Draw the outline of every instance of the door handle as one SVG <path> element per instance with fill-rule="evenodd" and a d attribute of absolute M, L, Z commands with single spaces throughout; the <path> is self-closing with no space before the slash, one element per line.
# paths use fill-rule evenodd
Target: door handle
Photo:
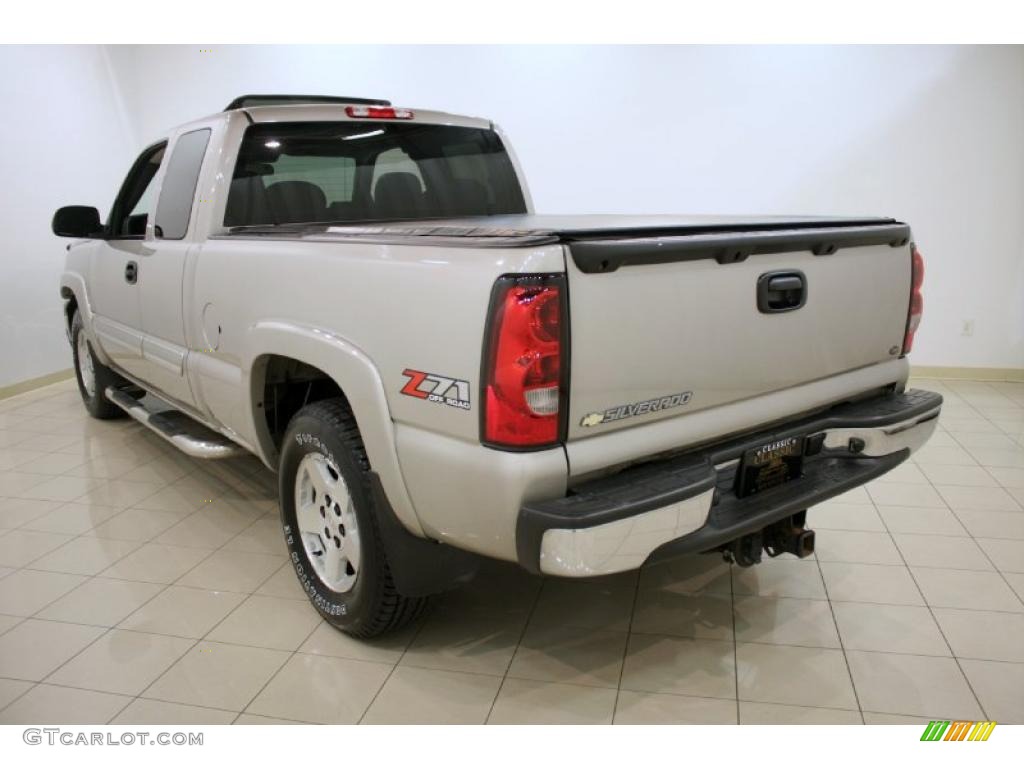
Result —
<path fill-rule="evenodd" d="M 757 280 L 757 302 L 759 311 L 768 314 L 787 312 L 801 308 L 806 303 L 807 295 L 806 277 L 802 272 L 794 270 L 764 273 Z"/>
<path fill-rule="evenodd" d="M 126 264 L 124 276 L 127 283 L 132 284 L 136 284 L 138 277 L 138 264 L 134 261 L 130 261 Z"/>

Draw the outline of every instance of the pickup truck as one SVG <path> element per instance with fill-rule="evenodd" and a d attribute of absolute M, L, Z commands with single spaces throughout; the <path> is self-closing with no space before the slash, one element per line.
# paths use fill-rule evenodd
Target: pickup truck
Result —
<path fill-rule="evenodd" d="M 921 317 L 923 263 L 907 225 L 888 218 L 535 215 L 521 169 L 501 130 L 488 120 L 393 106 L 385 100 L 270 95 L 239 97 L 222 112 L 173 129 L 143 151 L 129 171 L 104 224 L 95 208 L 71 205 L 55 212 L 53 232 L 71 239 L 59 287 L 84 407 L 98 419 L 128 414 L 192 456 L 216 459 L 251 452 L 278 475 L 282 531 L 299 581 L 322 616 L 358 638 L 382 634 L 415 617 L 429 596 L 470 579 L 484 557 L 511 561 L 536 574 L 572 579 L 621 572 L 679 555 L 715 551 L 742 567 L 785 553 L 805 558 L 815 549 L 807 509 L 896 468 L 934 432 L 942 401 L 940 395 L 906 388 L 909 352 Z"/>

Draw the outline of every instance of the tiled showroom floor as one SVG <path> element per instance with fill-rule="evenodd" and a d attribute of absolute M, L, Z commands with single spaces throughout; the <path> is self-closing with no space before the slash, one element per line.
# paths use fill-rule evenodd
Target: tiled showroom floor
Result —
<path fill-rule="evenodd" d="M 490 722 L 756 723 L 763 722 L 890 723 L 956 718 L 1024 722 L 1024 384 L 921 381 L 947 396 L 940 430 L 919 455 L 883 479 L 810 511 L 809 524 L 818 531 L 818 556 L 800 562 L 787 556 L 751 569 L 730 568 L 716 556 L 694 557 L 634 574 L 583 583 L 536 579 L 511 566 L 495 565 L 470 586 L 442 598 L 420 624 L 382 642 L 349 640 L 320 621 L 299 590 L 285 556 L 276 518 L 274 476 L 252 460 L 217 464 L 188 460 L 132 421 L 98 422 L 87 418 L 71 381 L 0 402 L 0 723 Z"/>

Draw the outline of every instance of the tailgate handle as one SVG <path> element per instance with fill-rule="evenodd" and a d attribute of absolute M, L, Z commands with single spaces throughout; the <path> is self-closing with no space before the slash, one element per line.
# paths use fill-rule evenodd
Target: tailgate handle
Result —
<path fill-rule="evenodd" d="M 758 278 L 757 287 L 757 302 L 759 311 L 766 314 L 786 312 L 798 309 L 805 304 L 807 295 L 806 278 L 802 272 L 793 270 L 764 273 Z"/>

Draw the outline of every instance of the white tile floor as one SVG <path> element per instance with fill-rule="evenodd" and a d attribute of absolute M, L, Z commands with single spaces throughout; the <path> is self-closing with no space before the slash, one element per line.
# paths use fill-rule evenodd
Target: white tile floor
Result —
<path fill-rule="evenodd" d="M 693 557 L 630 574 L 589 582 L 539 580 L 505 564 L 490 566 L 473 585 L 444 596 L 418 625 L 372 644 L 347 638 L 320 621 L 299 590 L 286 559 L 276 519 L 274 476 L 253 460 L 205 464 L 184 457 L 131 421 L 99 422 L 87 418 L 71 381 L 0 402 L 0 723 L 542 722 L 549 723 L 878 723 L 960 718 L 1024 723 L 1024 384 L 920 381 L 947 397 L 939 432 L 910 462 L 878 481 L 810 511 L 809 521 L 818 532 L 818 556 L 802 561 L 786 557 L 741 571 L 713 556 Z"/>

